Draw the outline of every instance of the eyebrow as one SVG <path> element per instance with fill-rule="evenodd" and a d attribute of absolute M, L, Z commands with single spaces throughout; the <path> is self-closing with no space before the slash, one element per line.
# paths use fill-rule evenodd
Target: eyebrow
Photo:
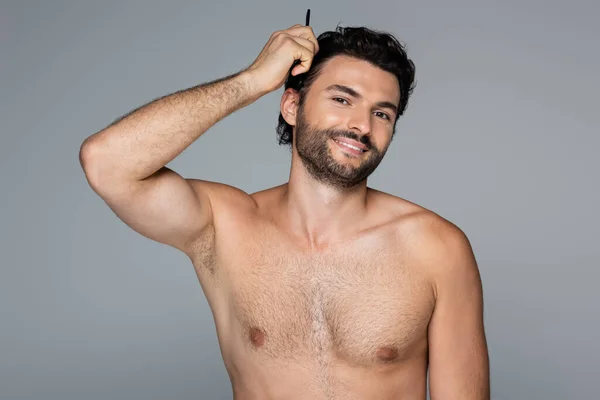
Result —
<path fill-rule="evenodd" d="M 353 88 L 343 85 L 338 84 L 334 84 L 329 86 L 324 90 L 328 92 L 333 91 L 338 91 L 343 92 L 353 97 L 358 99 L 362 99 L 364 97 L 358 92 Z M 381 108 L 386 108 L 390 109 L 396 113 L 398 112 L 398 107 L 394 103 L 387 101 L 381 101 L 376 103 L 376 107 L 377 106 Z"/>

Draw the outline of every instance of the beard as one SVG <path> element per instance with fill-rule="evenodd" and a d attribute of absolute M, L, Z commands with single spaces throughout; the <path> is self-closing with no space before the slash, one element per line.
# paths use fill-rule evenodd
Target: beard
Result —
<path fill-rule="evenodd" d="M 335 189 L 349 189 L 366 180 L 374 171 L 382 160 L 387 149 L 380 150 L 372 144 L 368 135 L 361 136 L 351 131 L 335 129 L 320 129 L 307 123 L 303 114 L 302 107 L 300 107 L 295 132 L 296 149 L 299 156 L 308 173 L 316 180 Z M 330 147 L 330 141 L 337 137 L 344 137 L 358 141 L 366 146 L 367 152 L 357 156 L 362 159 L 360 165 L 356 166 L 336 160 Z M 344 157 L 351 158 L 354 156 L 343 153 Z"/>

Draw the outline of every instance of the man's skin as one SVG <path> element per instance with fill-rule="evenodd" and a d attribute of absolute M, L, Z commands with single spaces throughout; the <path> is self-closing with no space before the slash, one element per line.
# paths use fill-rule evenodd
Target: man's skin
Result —
<path fill-rule="evenodd" d="M 164 166 L 222 118 L 282 86 L 295 59 L 302 62 L 291 70 L 294 75 L 307 71 L 319 45 L 310 27 L 295 26 L 273 34 L 254 63 L 246 70 L 218 81 L 181 91 L 149 103 L 85 140 L 79 156 L 89 184 L 122 220 L 140 234 L 183 251 L 190 258 L 213 313 L 224 363 L 231 379 L 235 399 L 382 399 L 425 400 L 429 368 L 431 400 L 489 400 L 489 362 L 483 322 L 482 284 L 469 241 L 458 227 L 432 212 L 406 200 L 369 188 L 365 179 L 349 186 L 349 179 L 373 157 L 383 157 L 394 133 L 394 110 L 377 103 L 399 103 L 400 93 L 396 76 L 364 61 L 338 55 L 330 60 L 307 93 L 303 111 L 298 108 L 298 93 L 290 88 L 283 93 L 280 110 L 287 122 L 295 128 L 289 183 L 251 194 L 225 184 L 182 177 Z M 335 168 L 318 174 L 305 165 L 298 153 L 298 140 L 310 157 L 309 143 L 317 144 Z M 328 129 L 364 137 L 370 149 L 360 155 L 320 133 Z M 325 90 L 334 84 L 354 89 L 361 97 L 352 96 L 342 90 Z"/>

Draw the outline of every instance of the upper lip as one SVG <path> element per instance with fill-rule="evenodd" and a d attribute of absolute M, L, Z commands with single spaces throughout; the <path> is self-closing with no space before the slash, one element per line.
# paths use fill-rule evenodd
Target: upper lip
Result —
<path fill-rule="evenodd" d="M 367 149 L 369 148 L 362 143 L 345 137 L 337 137 L 333 139 L 340 142 L 348 143 L 346 144 L 348 144 L 359 148 L 365 151 L 369 150 Z"/>

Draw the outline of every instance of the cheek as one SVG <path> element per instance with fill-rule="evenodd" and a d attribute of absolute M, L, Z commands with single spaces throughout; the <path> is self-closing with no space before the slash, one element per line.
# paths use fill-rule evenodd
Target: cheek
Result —
<path fill-rule="evenodd" d="M 344 114 L 342 110 L 332 107 L 326 102 L 315 102 L 312 106 L 310 110 L 308 110 L 312 122 L 320 127 L 325 128 L 340 126 L 344 118 Z"/>
<path fill-rule="evenodd" d="M 336 127 L 343 126 L 344 117 L 343 113 L 335 110 L 327 109 L 319 116 L 324 126 L 331 127 Z"/>
<path fill-rule="evenodd" d="M 371 142 L 373 146 L 377 147 L 378 150 L 383 153 L 389 146 L 391 142 L 391 135 L 386 132 L 377 132 L 379 133 L 371 137 Z"/>

